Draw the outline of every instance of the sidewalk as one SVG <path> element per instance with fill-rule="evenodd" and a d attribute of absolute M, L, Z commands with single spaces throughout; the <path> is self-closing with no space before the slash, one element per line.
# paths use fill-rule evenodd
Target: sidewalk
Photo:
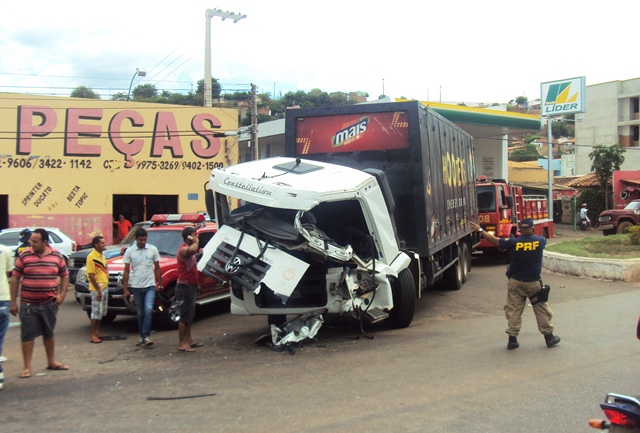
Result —
<path fill-rule="evenodd" d="M 606 280 L 634 282 L 640 282 L 640 259 L 616 260 L 609 260 L 589 258 L 584 258 L 552 252 L 545 250 L 543 260 L 543 268 L 550 271 L 573 276 L 595 278 Z M 602 232 L 598 229 L 583 231 L 578 228 L 574 231 L 572 225 L 562 224 L 554 224 L 554 238 L 548 239 L 548 244 L 552 244 L 578 238 L 589 237 L 603 236 Z"/>

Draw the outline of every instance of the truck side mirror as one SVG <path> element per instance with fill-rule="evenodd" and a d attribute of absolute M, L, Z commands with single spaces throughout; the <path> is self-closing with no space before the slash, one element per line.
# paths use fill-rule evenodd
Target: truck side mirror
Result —
<path fill-rule="evenodd" d="M 508 196 L 506 197 L 507 205 L 509 208 L 513 208 L 514 203 L 513 200 L 513 196 Z"/>
<path fill-rule="evenodd" d="M 215 218 L 215 204 L 213 190 L 205 188 L 204 192 L 205 196 L 205 206 L 207 210 L 208 214 L 211 219 Z"/>

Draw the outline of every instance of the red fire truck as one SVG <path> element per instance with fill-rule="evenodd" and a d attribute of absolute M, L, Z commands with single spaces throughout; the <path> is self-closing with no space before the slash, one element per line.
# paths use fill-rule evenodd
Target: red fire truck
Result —
<path fill-rule="evenodd" d="M 547 206 L 547 197 L 541 196 L 522 195 L 522 187 L 508 184 L 504 179 L 487 180 L 483 175 L 477 183 L 477 194 L 479 217 L 479 224 L 489 233 L 501 238 L 516 237 L 518 229 L 517 222 L 524 218 L 533 218 L 535 225 L 535 234 L 547 238 L 554 237 L 553 219 L 549 217 Z M 502 251 L 497 247 L 484 239 L 475 247 L 475 250 L 488 254 L 498 255 Z"/>

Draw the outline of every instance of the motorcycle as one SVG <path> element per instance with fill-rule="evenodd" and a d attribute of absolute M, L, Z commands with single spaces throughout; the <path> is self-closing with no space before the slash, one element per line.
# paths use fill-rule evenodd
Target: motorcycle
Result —
<path fill-rule="evenodd" d="M 580 219 L 579 225 L 582 230 L 585 231 L 589 228 L 589 225 L 586 219 Z"/>
<path fill-rule="evenodd" d="M 596 419 L 589 420 L 589 426 L 597 429 L 604 430 L 608 429 L 610 433 L 640 433 L 640 396 L 628 396 L 610 393 L 605 397 L 605 402 L 600 404 L 600 406 L 608 420 Z"/>

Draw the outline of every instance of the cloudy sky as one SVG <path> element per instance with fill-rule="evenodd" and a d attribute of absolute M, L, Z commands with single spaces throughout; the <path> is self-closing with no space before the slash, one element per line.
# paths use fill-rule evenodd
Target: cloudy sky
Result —
<path fill-rule="evenodd" d="M 469 0 L 397 0 L 385 3 L 378 0 L 305 1 L 301 0 L 216 0 L 150 1 L 0 0 L 0 92 L 66 95 L 78 85 L 90 86 L 106 99 L 115 92 L 126 91 L 137 67 L 146 69 L 147 77 L 134 80 L 134 84 L 154 83 L 161 90 L 187 93 L 204 75 L 205 9 L 212 8 L 248 15 L 238 23 L 212 18 L 212 75 L 220 80 L 225 91 L 248 90 L 251 82 L 257 84 L 259 92 L 280 93 L 318 88 L 324 91 L 364 91 L 374 100 L 381 94 L 435 101 L 506 102 L 523 94 L 532 100 L 540 97 L 540 83 L 586 75 L 587 85 L 640 77 L 640 56 L 637 51 L 640 4 L 637 0 L 598 2 L 575 1 Z"/>

